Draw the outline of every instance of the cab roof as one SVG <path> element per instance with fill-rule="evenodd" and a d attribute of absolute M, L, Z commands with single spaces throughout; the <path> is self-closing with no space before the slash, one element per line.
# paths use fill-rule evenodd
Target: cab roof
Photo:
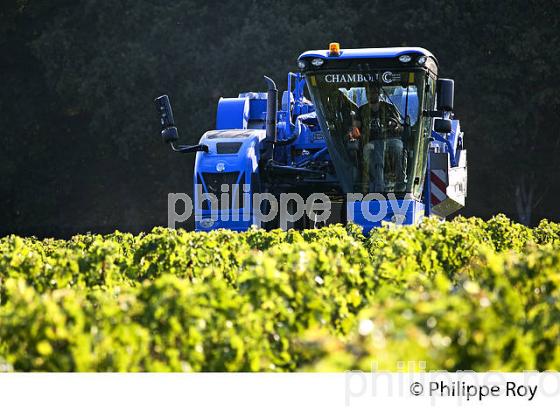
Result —
<path fill-rule="evenodd" d="M 371 48 L 349 49 L 345 49 L 341 48 L 338 56 L 329 56 L 329 50 L 313 50 L 307 51 L 301 54 L 298 59 L 316 57 L 326 59 L 349 59 L 372 58 L 396 58 L 404 54 L 409 54 L 424 55 L 435 59 L 434 55 L 426 49 L 419 47 L 391 47 L 387 48 Z"/>

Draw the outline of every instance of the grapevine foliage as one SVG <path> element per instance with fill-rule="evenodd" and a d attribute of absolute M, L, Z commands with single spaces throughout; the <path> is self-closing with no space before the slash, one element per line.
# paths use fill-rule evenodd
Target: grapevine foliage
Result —
<path fill-rule="evenodd" d="M 359 226 L 335 226 L 300 232 L 251 230 L 240 234 L 224 230 L 202 233 L 156 228 L 146 234 L 78 235 L 67 241 L 9 236 L 0 239 L 0 370 L 29 371 L 338 371 L 353 369 L 397 370 L 400 362 L 425 363 L 427 369 L 519 371 L 525 369 L 560 369 L 560 224 L 544 220 L 533 230 L 499 215 L 488 221 L 459 217 L 448 223 L 427 218 L 420 226 L 385 226 L 364 237 Z"/>

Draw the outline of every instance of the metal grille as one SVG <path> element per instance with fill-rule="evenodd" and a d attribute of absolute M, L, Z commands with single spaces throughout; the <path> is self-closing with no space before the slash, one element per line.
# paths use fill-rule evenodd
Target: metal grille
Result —
<path fill-rule="evenodd" d="M 239 172 L 222 172 L 220 173 L 202 173 L 202 177 L 205 183 L 207 190 L 207 192 L 216 196 L 218 200 L 218 206 L 221 210 L 221 205 L 222 185 L 229 185 L 229 191 L 224 191 L 229 197 L 230 208 L 234 201 L 232 197 L 234 189 L 234 185 L 238 182 Z M 237 187 L 237 204 L 241 203 L 243 187 L 243 177 L 239 182 L 239 187 Z M 211 206 L 210 201 L 205 200 L 202 205 L 202 209 L 206 210 L 210 210 Z"/>

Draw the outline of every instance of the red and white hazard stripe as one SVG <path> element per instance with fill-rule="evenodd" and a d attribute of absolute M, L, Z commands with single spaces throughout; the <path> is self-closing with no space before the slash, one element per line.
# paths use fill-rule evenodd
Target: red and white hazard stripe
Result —
<path fill-rule="evenodd" d="M 446 190 L 448 183 L 447 178 L 447 174 L 444 170 L 438 169 L 436 170 L 431 170 L 430 175 L 430 183 L 431 205 L 433 206 L 437 205 L 447 198 Z"/>

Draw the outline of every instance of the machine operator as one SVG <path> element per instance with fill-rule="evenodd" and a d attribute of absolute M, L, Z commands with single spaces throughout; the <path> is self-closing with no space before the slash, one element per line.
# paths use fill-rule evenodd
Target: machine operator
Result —
<path fill-rule="evenodd" d="M 362 140 L 363 145 L 363 165 L 369 178 L 369 192 L 376 192 L 383 193 L 388 191 L 385 183 L 385 175 L 386 169 L 391 169 L 395 175 L 395 184 L 391 191 L 400 192 L 405 191 L 406 171 L 404 148 L 402 138 L 403 126 L 400 115 L 396 107 L 390 102 L 381 100 L 379 84 L 371 84 L 369 88 L 367 103 L 359 107 L 357 111 L 351 113 L 352 125 L 347 135 L 350 142 Z"/>

